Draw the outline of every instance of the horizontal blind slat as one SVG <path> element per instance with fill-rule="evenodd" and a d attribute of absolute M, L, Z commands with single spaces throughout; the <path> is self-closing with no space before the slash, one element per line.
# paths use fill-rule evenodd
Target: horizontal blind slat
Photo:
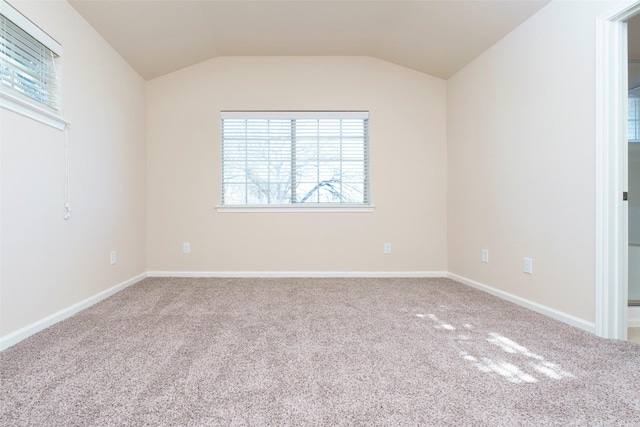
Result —
<path fill-rule="evenodd" d="M 0 15 L 0 57 L 1 65 L 0 82 L 4 88 L 10 89 L 46 106 L 55 111 L 59 108 L 59 92 L 52 51 L 3 15 Z"/>

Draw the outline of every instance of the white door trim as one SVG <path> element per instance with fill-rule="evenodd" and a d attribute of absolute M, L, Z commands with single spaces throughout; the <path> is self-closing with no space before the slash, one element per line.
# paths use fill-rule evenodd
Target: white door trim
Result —
<path fill-rule="evenodd" d="M 622 202 L 622 192 L 627 190 L 627 61 L 627 30 L 626 21 L 640 12 L 640 0 L 597 22 L 596 83 L 596 227 L 595 244 L 596 248 L 595 267 L 596 284 L 595 301 L 595 316 L 596 334 L 603 337 L 621 339 L 627 339 L 628 251 L 628 215 L 626 202 Z"/>

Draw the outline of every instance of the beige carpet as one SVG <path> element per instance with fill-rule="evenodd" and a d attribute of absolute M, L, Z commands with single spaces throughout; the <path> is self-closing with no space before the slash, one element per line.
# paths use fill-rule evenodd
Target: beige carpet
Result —
<path fill-rule="evenodd" d="M 0 426 L 206 426 L 210 425 L 331 426 L 339 425 L 586 426 L 640 426 L 640 345 L 602 339 L 447 279 L 148 279 L 0 353 Z"/>

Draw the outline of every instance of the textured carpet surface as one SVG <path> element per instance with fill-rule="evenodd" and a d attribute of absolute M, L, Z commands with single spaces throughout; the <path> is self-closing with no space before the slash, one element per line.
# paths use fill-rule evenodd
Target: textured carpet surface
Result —
<path fill-rule="evenodd" d="M 447 279 L 195 279 L 149 278 L 82 312 L 39 333 L 0 353 L 0 426 L 96 426 L 319 425 L 431 425 L 500 426 L 552 425 L 565 426 L 640 426 L 640 345 L 603 339 Z"/>

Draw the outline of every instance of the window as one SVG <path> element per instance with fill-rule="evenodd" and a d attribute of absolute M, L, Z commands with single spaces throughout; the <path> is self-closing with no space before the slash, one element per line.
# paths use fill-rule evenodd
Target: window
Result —
<path fill-rule="evenodd" d="M 640 97 L 634 96 L 630 96 L 628 100 L 628 143 L 640 143 Z"/>
<path fill-rule="evenodd" d="M 222 206 L 277 206 L 281 207 L 306 206 L 327 207 L 369 206 L 368 153 L 368 112 L 221 112 L 222 172 Z"/>
<path fill-rule="evenodd" d="M 2 106 L 22 114 L 39 120 L 61 129 L 67 123 L 57 115 L 61 103 L 55 59 L 61 54 L 61 46 L 42 30 L 10 6 L 4 0 L 0 0 L 0 100 Z"/>

